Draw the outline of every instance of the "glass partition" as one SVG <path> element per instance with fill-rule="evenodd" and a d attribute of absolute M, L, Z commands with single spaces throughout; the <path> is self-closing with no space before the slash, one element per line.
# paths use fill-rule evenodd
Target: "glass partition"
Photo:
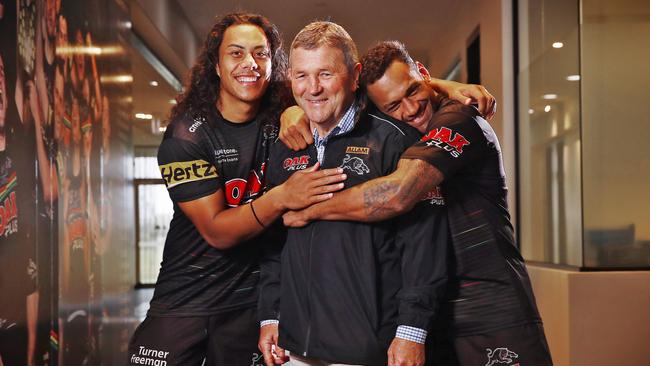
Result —
<path fill-rule="evenodd" d="M 518 36 L 518 139 L 519 143 L 518 160 L 520 216 L 518 228 L 523 256 L 529 260 L 594 269 L 650 268 L 650 195 L 647 190 L 650 182 L 650 145 L 646 142 L 650 133 L 650 118 L 646 110 L 650 97 L 646 90 L 650 82 L 649 49 L 646 44 L 650 36 L 650 2 L 624 0 L 615 3 L 597 0 L 521 0 L 517 2 Z"/>
<path fill-rule="evenodd" d="M 518 3 L 519 35 L 519 68 L 518 72 L 519 108 L 518 123 L 519 155 L 519 188 L 520 210 L 519 225 L 521 248 L 526 259 L 531 260 L 578 266 L 582 266 L 582 233 L 580 155 L 580 108 L 579 7 L 578 1 L 552 0 L 525 0 Z"/>
<path fill-rule="evenodd" d="M 650 82 L 650 1 L 622 0 L 615 2 L 582 0 L 581 52 L 582 82 L 582 116 L 584 251 L 584 266 L 601 268 L 650 267 L 650 145 L 650 116 L 647 110 L 650 100 L 648 89 Z"/>

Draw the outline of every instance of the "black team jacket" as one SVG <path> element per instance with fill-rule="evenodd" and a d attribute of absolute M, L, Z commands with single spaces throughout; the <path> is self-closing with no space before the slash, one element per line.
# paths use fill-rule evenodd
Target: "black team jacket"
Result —
<path fill-rule="evenodd" d="M 376 223 L 337 221 L 316 221 L 302 228 L 289 228 L 284 239 L 269 245 L 261 264 L 261 294 L 258 308 L 260 320 L 280 319 L 279 343 L 281 347 L 307 357 L 352 364 L 382 365 L 387 363 L 386 351 L 395 335 L 397 324 L 428 329 L 433 317 L 446 280 L 446 217 L 442 209 L 424 201 L 408 214 L 392 220 Z M 360 111 L 354 128 L 348 133 L 331 137 L 326 146 L 322 169 L 342 166 L 347 174 L 346 188 L 394 172 L 401 154 L 420 137 L 416 130 L 387 116 Z M 318 160 L 315 145 L 295 153 L 278 141 L 271 148 L 267 179 L 269 187 L 283 183 L 293 173 L 313 165 Z"/>

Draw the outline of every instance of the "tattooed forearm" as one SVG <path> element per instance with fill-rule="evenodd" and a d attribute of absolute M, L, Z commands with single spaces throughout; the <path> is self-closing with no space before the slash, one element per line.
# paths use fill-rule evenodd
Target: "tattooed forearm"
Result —
<path fill-rule="evenodd" d="M 422 160 L 407 160 L 401 161 L 397 171 L 390 176 L 379 180 L 375 183 L 369 182 L 363 191 L 364 197 L 364 212 L 368 220 L 374 221 L 381 220 L 396 216 L 407 212 L 434 187 L 442 182 L 443 178 L 442 173 Z"/>
<path fill-rule="evenodd" d="M 397 170 L 389 175 L 375 179 L 337 193 L 330 199 L 313 205 L 299 213 L 284 216 L 285 224 L 290 225 L 300 226 L 314 220 L 347 220 L 369 222 L 385 220 L 410 211 L 426 194 L 442 181 L 442 174 L 426 162 L 420 160 L 404 159 L 399 162 Z"/>
<path fill-rule="evenodd" d="M 391 204 L 400 188 L 397 182 L 390 181 L 386 182 L 379 182 L 378 184 L 374 184 L 366 188 L 363 193 L 364 195 L 364 211 L 368 218 L 372 220 L 380 220 L 396 214 L 394 208 Z"/>
<path fill-rule="evenodd" d="M 408 176 L 402 181 L 401 188 L 401 193 L 399 198 L 402 200 L 411 200 L 415 201 L 419 200 L 427 186 L 427 180 L 420 176 L 414 176 L 409 178 Z"/>

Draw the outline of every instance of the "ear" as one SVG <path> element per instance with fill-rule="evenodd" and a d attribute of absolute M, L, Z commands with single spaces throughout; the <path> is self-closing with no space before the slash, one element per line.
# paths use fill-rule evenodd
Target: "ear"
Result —
<path fill-rule="evenodd" d="M 430 79 L 430 74 L 426 67 L 423 64 L 418 61 L 415 62 L 419 73 L 426 79 Z"/>
<path fill-rule="evenodd" d="M 215 69 L 216 73 L 219 78 L 221 77 L 218 63 L 215 64 Z"/>
<path fill-rule="evenodd" d="M 360 80 L 359 80 L 362 67 L 361 63 L 357 63 L 354 65 L 353 72 L 353 81 L 354 79 L 353 87 L 353 91 L 357 91 L 359 87 Z"/>

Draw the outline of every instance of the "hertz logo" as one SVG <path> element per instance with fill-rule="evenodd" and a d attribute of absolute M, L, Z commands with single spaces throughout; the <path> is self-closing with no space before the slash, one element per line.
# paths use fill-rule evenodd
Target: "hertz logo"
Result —
<path fill-rule="evenodd" d="M 202 160 L 193 160 L 195 161 L 175 162 L 159 166 L 162 177 L 165 181 L 167 188 L 171 188 L 178 185 L 195 181 L 216 178 L 218 175 L 215 167 L 206 161 Z"/>
<path fill-rule="evenodd" d="M 363 154 L 368 155 L 370 149 L 367 147 L 362 147 L 348 146 L 346 149 L 346 153 L 349 154 Z"/>

